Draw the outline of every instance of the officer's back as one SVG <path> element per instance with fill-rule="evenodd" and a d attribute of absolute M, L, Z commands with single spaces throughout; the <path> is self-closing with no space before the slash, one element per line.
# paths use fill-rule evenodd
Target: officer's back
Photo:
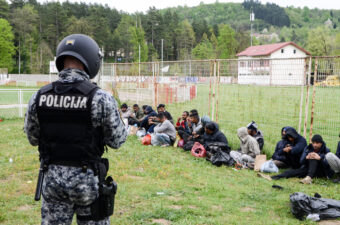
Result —
<path fill-rule="evenodd" d="M 91 209 L 93 202 L 98 202 L 99 187 L 105 178 L 108 166 L 106 161 L 101 158 L 106 145 L 117 149 L 125 142 L 127 134 L 123 123 L 120 118 L 116 101 L 110 94 L 102 90 L 90 81 L 97 73 L 100 67 L 102 55 L 96 42 L 86 35 L 75 34 L 69 36 L 62 40 L 57 49 L 56 65 L 59 71 L 59 80 L 40 89 L 30 100 L 25 120 L 25 129 L 29 142 L 33 145 L 39 145 L 40 158 L 44 160 L 48 169 L 45 173 L 42 189 L 43 200 L 42 205 L 42 224 L 71 224 L 73 215 L 76 212 L 79 224 L 93 224 L 92 220 L 97 220 L 94 224 L 108 224 L 109 218 L 94 219 Z"/>

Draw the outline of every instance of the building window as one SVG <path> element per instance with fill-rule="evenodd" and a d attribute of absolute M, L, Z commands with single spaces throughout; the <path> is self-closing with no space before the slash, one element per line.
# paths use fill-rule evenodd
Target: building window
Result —
<path fill-rule="evenodd" d="M 296 49 L 295 50 L 294 48 L 293 53 L 296 54 Z"/>
<path fill-rule="evenodd" d="M 245 67 L 245 62 L 241 61 L 243 62 L 240 62 L 240 67 Z"/>
<path fill-rule="evenodd" d="M 281 53 L 284 53 L 284 49 L 281 49 Z"/>

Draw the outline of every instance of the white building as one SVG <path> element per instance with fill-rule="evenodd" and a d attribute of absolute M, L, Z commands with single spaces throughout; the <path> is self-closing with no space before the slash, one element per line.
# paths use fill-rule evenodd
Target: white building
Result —
<path fill-rule="evenodd" d="M 310 53 L 293 42 L 285 42 L 283 43 L 279 43 L 249 47 L 243 51 L 237 54 L 238 58 L 238 84 L 278 85 L 303 85 L 307 82 L 305 78 L 306 72 L 306 63 L 305 59 Z"/>

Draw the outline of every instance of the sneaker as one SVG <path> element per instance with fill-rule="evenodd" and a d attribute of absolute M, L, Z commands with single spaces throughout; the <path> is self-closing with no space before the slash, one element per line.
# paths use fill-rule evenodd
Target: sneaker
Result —
<path fill-rule="evenodd" d="M 165 144 L 161 145 L 161 147 L 168 147 L 170 145 L 168 144 Z"/>
<path fill-rule="evenodd" d="M 304 179 L 300 180 L 300 183 L 307 184 L 311 184 L 312 182 L 312 178 L 310 176 L 306 176 Z"/>

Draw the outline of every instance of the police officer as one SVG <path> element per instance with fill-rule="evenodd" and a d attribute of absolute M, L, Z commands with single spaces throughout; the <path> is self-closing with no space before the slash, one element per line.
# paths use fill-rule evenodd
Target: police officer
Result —
<path fill-rule="evenodd" d="M 56 64 L 59 74 L 59 80 L 43 87 L 30 99 L 25 119 L 25 131 L 31 145 L 39 146 L 40 159 L 47 163 L 47 168 L 42 186 L 42 206 L 41 210 L 42 224 L 71 224 L 73 215 L 76 214 L 78 224 L 109 224 L 109 217 L 98 220 L 93 220 L 91 207 L 98 198 L 99 194 L 100 173 L 98 168 L 102 168 L 103 162 L 101 157 L 104 151 L 104 147 L 107 145 L 113 148 L 118 148 L 125 142 L 127 134 L 123 123 L 120 118 L 116 100 L 108 93 L 102 90 L 89 81 L 95 77 L 100 68 L 102 55 L 96 42 L 88 36 L 80 34 L 73 34 L 63 39 L 57 47 Z M 105 164 L 105 173 L 108 169 Z"/>

